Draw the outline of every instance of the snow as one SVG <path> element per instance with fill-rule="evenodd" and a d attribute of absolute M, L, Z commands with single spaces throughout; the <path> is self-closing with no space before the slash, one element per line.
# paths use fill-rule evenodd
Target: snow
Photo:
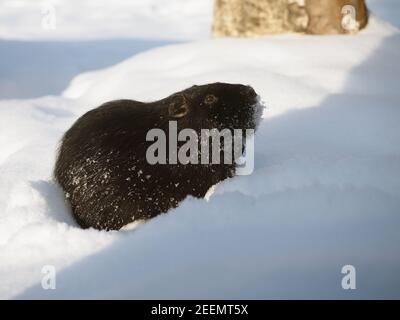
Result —
<path fill-rule="evenodd" d="M 354 36 L 315 36 L 285 35 L 254 39 L 207 39 L 211 5 L 192 1 L 182 7 L 175 0 L 168 6 L 152 0 L 149 5 L 137 0 L 129 7 L 122 1 L 116 1 L 115 10 L 123 8 L 119 16 L 106 15 L 113 27 L 106 30 L 98 29 L 101 12 L 89 16 L 86 30 L 78 23 L 75 29 L 56 27 L 56 39 L 124 36 L 166 40 L 165 34 L 199 40 L 164 46 L 137 54 L 119 63 L 100 70 L 85 72 L 75 77 L 68 86 L 44 93 L 46 85 L 27 93 L 44 95 L 28 99 L 0 99 L 0 298 L 257 298 L 400 298 L 399 214 L 400 202 L 400 97 L 399 84 L 400 34 L 396 27 L 374 16 L 367 29 Z M 129 226 L 120 232 L 106 232 L 80 229 L 73 220 L 58 187 L 52 181 L 52 170 L 59 141 L 62 135 L 81 114 L 107 100 L 125 98 L 152 101 L 192 85 L 216 81 L 251 84 L 268 105 L 255 140 L 255 170 L 253 175 L 236 177 L 218 184 L 207 200 L 187 199 L 175 210 L 147 222 Z M 44 36 L 38 31 L 13 26 L 19 18 L 31 17 L 32 3 L 3 1 L 9 18 L 0 24 L 0 37 L 12 39 L 37 39 Z M 341 289 L 342 267 L 349 264 L 357 269 L 357 290 Z M 54 265 L 57 271 L 57 290 L 42 290 L 42 269 L 45 265 Z M 386 19 L 385 12 L 399 16 L 399 11 L 387 9 L 393 1 L 375 1 L 370 4 Z M 191 16 L 199 11 L 197 23 L 187 27 L 174 13 Z M 58 0 L 59 5 L 68 7 L 58 20 L 70 21 L 74 6 Z M 143 28 L 132 28 L 124 12 L 130 8 L 141 18 L 132 23 Z M 156 25 L 151 19 L 154 10 L 164 17 Z M 126 57 L 123 55 L 108 61 L 102 68 Z M 85 1 L 80 10 L 84 10 L 94 5 L 92 1 Z M 0 67 L 4 71 L 9 60 L 2 59 Z"/>
<path fill-rule="evenodd" d="M 109 66 L 128 58 L 136 53 L 150 49 L 154 47 L 177 42 L 169 40 L 124 39 L 70 40 L 63 40 L 51 41 L 47 40 L 25 41 L 8 39 L 0 41 L 0 58 L 8 63 L 2 63 L 0 75 L 0 95 L 1 99 L 28 98 L 35 98 L 47 95 L 60 95 L 74 77 L 84 71 L 95 70 Z M 25 56 L 28 51 L 30 56 Z"/>
<path fill-rule="evenodd" d="M 111 2 L 106 0 L 49 0 L 38 1 L 24 0 L 0 0 L 0 38 L 8 39 L 33 40 L 42 40 L 46 39 L 59 40 L 127 38 L 154 39 L 194 39 L 208 36 L 211 30 L 212 12 L 212 0 L 169 0 L 167 5 L 165 1 L 155 0 L 115 0 Z M 55 28 L 43 30 L 44 18 L 49 11 L 48 7 L 56 13 Z"/>

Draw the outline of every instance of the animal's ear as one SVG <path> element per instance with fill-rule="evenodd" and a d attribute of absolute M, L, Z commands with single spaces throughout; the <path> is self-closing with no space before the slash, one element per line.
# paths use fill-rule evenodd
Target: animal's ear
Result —
<path fill-rule="evenodd" d="M 172 97 L 172 101 L 170 103 L 168 108 L 168 112 L 170 116 L 177 119 L 180 118 L 184 117 L 188 112 L 189 111 L 189 107 L 185 97 L 181 94 L 179 94 Z"/>

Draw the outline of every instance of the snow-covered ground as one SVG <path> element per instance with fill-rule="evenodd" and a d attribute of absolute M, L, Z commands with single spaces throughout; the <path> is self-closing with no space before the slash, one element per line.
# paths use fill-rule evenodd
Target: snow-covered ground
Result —
<path fill-rule="evenodd" d="M 180 0 L 172 1 L 169 7 L 152 0 L 148 6 L 137 0 L 130 6 L 141 18 L 130 22 L 125 18 L 128 8 L 113 20 L 111 28 L 97 29 L 103 13 L 94 11 L 87 23 L 87 31 L 61 29 L 55 38 L 73 37 L 95 38 L 99 35 L 167 39 L 170 33 L 177 39 L 199 39 L 192 42 L 169 45 L 141 53 L 108 68 L 79 75 L 58 95 L 21 100 L 0 100 L 0 298 L 375 298 L 400 297 L 400 125 L 400 32 L 392 25 L 373 16 L 367 29 L 354 36 L 313 36 L 287 35 L 253 39 L 207 39 L 211 12 L 211 1 L 184 1 L 192 4 L 179 7 Z M 210 200 L 188 199 L 177 209 L 130 230 L 118 232 L 105 232 L 78 229 L 65 205 L 60 191 L 51 178 L 58 141 L 67 128 L 84 112 L 109 99 L 128 98 L 150 101 L 192 85 L 216 81 L 251 84 L 269 105 L 256 137 L 255 172 L 249 176 L 236 177 L 219 185 Z M 22 6 L 13 16 L 12 1 L 3 1 L 9 10 L 4 25 L 0 15 L 0 37 L 12 39 L 40 39 L 40 31 L 29 31 L 14 22 L 30 16 L 31 7 Z M 390 22 L 400 15 L 393 1 L 370 1 L 372 9 Z M 357 270 L 357 290 L 342 290 L 341 267 L 352 264 Z M 53 264 L 57 271 L 57 290 L 42 290 L 42 267 Z M 74 16 L 71 5 L 68 12 L 61 14 L 60 20 L 66 23 Z M 155 7 L 164 18 L 151 21 Z M 86 0 L 82 8 L 94 7 L 94 2 Z M 10 61 L 1 59 L 0 73 Z M 192 17 L 193 25 L 183 22 Z M 126 2 L 118 1 L 116 8 Z"/>
<path fill-rule="evenodd" d="M 0 38 L 28 40 L 47 39 L 62 40 L 71 39 L 95 39 L 124 38 L 131 37 L 145 39 L 153 38 L 160 39 L 191 39 L 208 36 L 211 28 L 212 14 L 212 0 L 170 0 L 166 1 L 158 0 L 72 0 L 0 0 Z M 53 22 L 42 18 L 51 16 L 52 12 L 56 13 L 55 29 L 43 30 L 42 25 L 51 26 Z"/>

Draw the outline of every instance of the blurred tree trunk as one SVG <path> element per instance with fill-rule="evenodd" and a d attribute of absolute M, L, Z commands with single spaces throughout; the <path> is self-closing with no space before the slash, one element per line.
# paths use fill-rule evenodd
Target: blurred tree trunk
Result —
<path fill-rule="evenodd" d="M 368 13 L 364 0 L 214 0 L 214 13 L 213 36 L 229 36 L 250 37 L 293 32 L 316 34 L 328 34 L 351 33 L 357 31 L 366 25 L 368 17 Z"/>
<path fill-rule="evenodd" d="M 216 36 L 241 36 L 248 37 L 269 34 L 277 34 L 285 32 L 305 31 L 307 24 L 307 17 L 304 4 L 301 6 L 296 1 L 280 0 L 214 0 L 214 17 L 213 34 Z"/>

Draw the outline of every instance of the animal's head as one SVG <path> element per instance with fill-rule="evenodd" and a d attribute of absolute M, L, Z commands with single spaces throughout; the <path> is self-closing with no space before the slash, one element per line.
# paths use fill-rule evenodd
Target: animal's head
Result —
<path fill-rule="evenodd" d="M 263 107 L 258 96 L 252 87 L 239 84 L 215 83 L 205 85 L 193 86 L 180 92 L 176 93 L 165 99 L 168 114 L 167 118 L 172 121 L 175 120 L 178 122 L 178 127 L 185 128 L 191 128 L 196 130 L 203 129 L 255 129 L 261 116 Z"/>

